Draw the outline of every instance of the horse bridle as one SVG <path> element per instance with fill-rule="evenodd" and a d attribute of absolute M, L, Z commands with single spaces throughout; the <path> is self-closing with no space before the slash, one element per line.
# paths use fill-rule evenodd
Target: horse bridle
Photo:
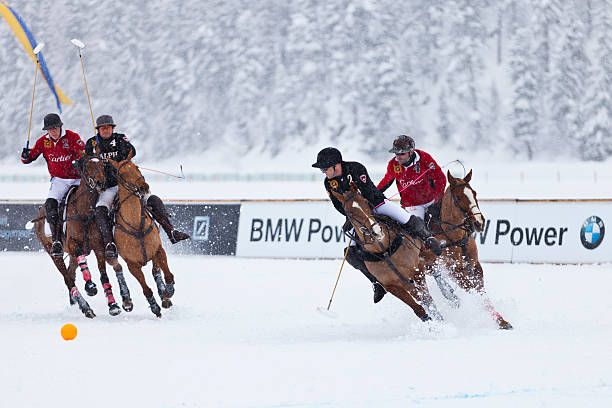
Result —
<path fill-rule="evenodd" d="M 362 245 L 369 244 L 369 242 L 366 242 L 366 237 L 370 237 L 372 243 L 376 240 L 374 235 L 376 235 L 372 228 L 376 225 L 380 225 L 380 223 L 374 218 L 370 228 L 365 224 L 360 221 L 349 213 L 345 211 L 347 217 L 351 220 L 355 221 L 355 224 L 359 225 L 359 229 L 364 235 L 364 242 L 361 242 Z M 348 201 L 353 199 L 360 193 L 357 191 L 353 192 L 349 192 L 344 199 L 342 203 L 342 207 L 345 208 Z M 341 194 L 343 194 L 337 189 L 333 190 Z M 357 243 L 356 237 L 351 237 Z"/>
<path fill-rule="evenodd" d="M 117 176 L 118 180 L 126 190 L 130 192 L 130 195 L 135 195 L 141 200 L 143 196 L 138 186 L 132 183 L 127 181 L 120 172 L 121 168 L 129 163 L 131 161 L 127 160 L 122 162 L 117 169 Z M 144 181 L 144 176 L 141 176 L 136 179 L 136 181 L 143 179 Z"/>
<path fill-rule="evenodd" d="M 454 191 L 457 188 L 466 186 L 471 189 L 471 186 L 467 183 L 464 182 L 450 186 L 452 201 L 455 206 L 460 210 L 463 215 L 463 220 L 462 224 L 457 225 L 446 223 L 444 224 L 451 225 L 454 227 L 446 231 L 450 231 L 458 229 L 462 229 L 466 232 L 468 236 L 472 234 L 475 230 L 474 222 L 472 220 L 472 216 L 478 214 L 482 215 L 479 208 L 476 204 L 472 204 L 466 211 L 462 208 L 458 201 Z M 472 212 L 473 208 L 479 209 L 477 213 Z"/>
<path fill-rule="evenodd" d="M 87 163 L 95 159 L 98 160 L 102 160 L 94 156 L 95 157 L 90 157 L 85 160 L 82 165 L 81 177 L 91 191 L 96 191 L 99 193 L 106 189 L 106 177 L 104 173 L 104 165 L 101 169 L 97 169 L 92 175 L 85 171 Z M 101 182 L 95 180 L 96 176 L 101 173 Z"/>

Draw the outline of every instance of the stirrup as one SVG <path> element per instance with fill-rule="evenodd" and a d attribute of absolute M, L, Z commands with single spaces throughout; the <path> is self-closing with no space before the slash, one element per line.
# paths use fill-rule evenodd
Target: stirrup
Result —
<path fill-rule="evenodd" d="M 184 240 L 189 238 L 191 237 L 187 234 L 182 232 L 175 229 L 172 229 L 168 235 L 169 238 L 172 244 L 174 244 L 182 240 Z"/>
<path fill-rule="evenodd" d="M 106 245 L 105 250 L 105 256 L 110 259 L 116 259 L 118 256 L 117 252 L 117 248 L 114 242 L 110 242 Z"/>
<path fill-rule="evenodd" d="M 63 257 L 64 252 L 62 243 L 59 241 L 54 241 L 51 247 L 50 254 L 52 257 L 59 258 Z"/>

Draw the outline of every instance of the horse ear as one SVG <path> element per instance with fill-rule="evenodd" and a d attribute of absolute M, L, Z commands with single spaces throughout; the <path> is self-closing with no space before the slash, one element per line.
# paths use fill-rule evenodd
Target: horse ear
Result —
<path fill-rule="evenodd" d="M 472 171 L 471 169 L 464 179 L 465 182 L 468 183 L 470 182 L 472 175 Z"/>
<path fill-rule="evenodd" d="M 132 157 L 133 159 L 134 154 L 134 150 L 132 149 L 130 149 L 130 151 L 126 159 L 126 160 L 131 161 Z"/>
<path fill-rule="evenodd" d="M 352 193 L 355 193 L 358 189 L 358 188 L 355 182 L 351 181 L 350 184 L 350 188 Z"/>
<path fill-rule="evenodd" d="M 447 178 L 450 184 L 452 185 L 456 184 L 456 180 L 451 174 L 450 170 L 447 170 Z"/>

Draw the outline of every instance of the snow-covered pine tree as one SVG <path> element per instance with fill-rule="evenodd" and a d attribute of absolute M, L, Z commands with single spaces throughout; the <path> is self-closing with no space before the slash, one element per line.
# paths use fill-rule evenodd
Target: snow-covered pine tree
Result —
<path fill-rule="evenodd" d="M 514 138 L 509 143 L 508 148 L 517 155 L 533 159 L 535 154 L 535 141 L 538 134 L 538 113 L 537 109 L 539 89 L 536 82 L 537 70 L 537 61 L 528 46 L 532 33 L 528 28 L 518 29 L 514 39 L 514 43 L 510 52 L 510 65 L 514 94 L 512 106 L 513 110 L 513 118 L 512 125 Z"/>

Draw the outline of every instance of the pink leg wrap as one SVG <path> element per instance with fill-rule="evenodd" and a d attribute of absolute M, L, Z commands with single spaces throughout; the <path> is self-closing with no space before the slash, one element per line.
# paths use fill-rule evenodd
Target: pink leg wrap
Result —
<path fill-rule="evenodd" d="M 77 258 L 77 261 L 83 275 L 84 280 L 87 281 L 91 280 L 91 275 L 87 264 L 86 255 L 82 255 Z"/>
<path fill-rule="evenodd" d="M 107 297 L 108 303 L 115 303 L 115 299 L 112 292 L 112 288 L 110 283 L 104 283 L 103 286 L 105 294 Z"/>

